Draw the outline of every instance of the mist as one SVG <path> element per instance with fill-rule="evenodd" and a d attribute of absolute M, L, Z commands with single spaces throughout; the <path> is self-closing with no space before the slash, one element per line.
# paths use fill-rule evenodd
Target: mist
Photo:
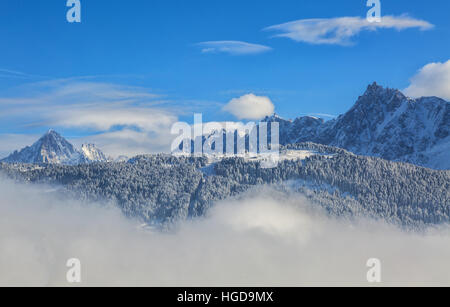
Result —
<path fill-rule="evenodd" d="M 124 217 L 119 209 L 93 204 L 83 204 L 76 201 L 63 201 L 50 192 L 48 187 L 16 184 L 9 181 L 0 181 L 0 286 L 73 286 L 66 281 L 67 259 L 78 258 L 81 262 L 81 286 L 333 286 L 370 286 L 366 279 L 368 258 L 377 258 L 381 260 L 382 286 L 450 286 L 450 228 L 444 227 L 419 234 L 407 232 L 379 221 L 364 220 L 352 221 L 329 217 L 300 196 L 280 194 L 268 188 L 253 190 L 237 198 L 216 203 L 205 217 L 179 223 L 172 231 L 164 232 L 143 228 L 138 221 Z"/>

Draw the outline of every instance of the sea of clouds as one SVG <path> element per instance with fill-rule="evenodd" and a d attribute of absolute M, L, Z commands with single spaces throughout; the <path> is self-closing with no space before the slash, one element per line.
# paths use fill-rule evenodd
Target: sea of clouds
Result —
<path fill-rule="evenodd" d="M 82 285 L 88 286 L 333 286 L 368 285 L 366 263 L 369 258 L 381 259 L 382 285 L 427 286 L 450 285 L 450 230 L 446 227 L 423 233 L 408 233 L 380 222 L 363 220 L 352 222 L 329 217 L 297 195 L 288 196 L 266 189 L 249 192 L 242 197 L 217 203 L 205 217 L 180 223 L 176 228 L 167 232 L 144 229 L 137 221 L 125 218 L 118 209 L 91 204 L 81 204 L 75 201 L 62 201 L 43 186 L 20 185 L 0 180 L 0 286 L 70 286 L 66 279 L 68 258 L 78 258 L 81 262 Z"/>

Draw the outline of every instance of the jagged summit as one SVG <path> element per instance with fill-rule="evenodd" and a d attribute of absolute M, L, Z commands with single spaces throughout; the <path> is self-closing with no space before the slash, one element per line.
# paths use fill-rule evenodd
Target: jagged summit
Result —
<path fill-rule="evenodd" d="M 272 113 L 274 114 L 270 116 L 266 116 L 266 119 L 284 119 L 276 113 Z"/>
<path fill-rule="evenodd" d="M 102 151 L 98 148 L 97 148 L 95 144 L 83 144 L 81 148 L 81 151 L 83 155 L 87 161 L 85 162 L 106 162 L 109 160 L 108 159 Z"/>
<path fill-rule="evenodd" d="M 79 154 L 73 146 L 54 130 L 50 130 L 42 136 L 39 140 L 32 145 L 26 147 L 20 151 L 16 151 L 1 162 L 20 163 L 31 163 L 66 164 L 71 164 L 71 162 L 79 159 Z"/>
<path fill-rule="evenodd" d="M 93 145 L 83 145 L 82 150 L 79 151 L 70 143 L 57 132 L 50 128 L 41 138 L 32 145 L 26 147 L 19 151 L 16 151 L 6 158 L 0 161 L 0 162 L 13 163 L 44 164 L 65 164 L 72 165 L 84 163 L 101 162 L 106 162 L 107 160 L 103 153 Z"/>
<path fill-rule="evenodd" d="M 368 86 L 364 94 L 358 98 L 356 105 L 359 103 L 384 103 L 388 102 L 393 99 L 401 100 L 407 98 L 400 90 L 387 87 L 384 87 L 374 82 Z"/>
<path fill-rule="evenodd" d="M 380 85 L 375 81 L 373 83 L 368 85 L 366 92 L 375 92 L 380 90 L 384 90 L 384 87 Z"/>
<path fill-rule="evenodd" d="M 358 98 L 355 104 L 349 111 L 335 119 L 325 122 L 319 119 L 300 117 L 293 121 L 286 121 L 280 118 L 267 120 L 280 122 L 280 141 L 283 145 L 301 142 L 311 142 L 343 148 L 357 154 L 375 156 L 390 160 L 408 162 L 436 169 L 450 169 L 450 103 L 437 97 L 426 97 L 415 99 L 409 98 L 397 89 L 386 88 L 374 82 L 368 86 L 364 94 Z"/>

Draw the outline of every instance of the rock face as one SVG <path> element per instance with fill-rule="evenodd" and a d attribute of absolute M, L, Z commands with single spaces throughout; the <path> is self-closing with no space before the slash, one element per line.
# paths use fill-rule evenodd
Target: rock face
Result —
<path fill-rule="evenodd" d="M 48 132 L 32 145 L 26 147 L 19 151 L 16 151 L 6 158 L 0 161 L 0 162 L 11 163 L 44 164 L 61 164 L 72 165 L 97 162 L 104 162 L 108 161 L 104 154 L 94 145 L 83 145 L 81 151 L 79 151 L 70 143 L 59 134 L 53 130 L 49 130 Z"/>
<path fill-rule="evenodd" d="M 97 148 L 94 144 L 83 144 L 81 148 L 81 152 L 84 158 L 86 163 L 99 162 L 108 162 L 109 160 L 101 150 Z"/>
<path fill-rule="evenodd" d="M 357 154 L 379 157 L 390 160 L 407 162 L 436 169 L 450 169 L 450 103 L 437 97 L 424 97 L 417 99 L 408 98 L 397 89 L 384 88 L 374 83 L 369 85 L 366 92 L 359 98 L 354 106 L 346 113 L 333 120 L 327 122 L 313 117 L 301 117 L 289 122 L 276 116 L 268 117 L 263 121 L 280 123 L 280 143 L 284 145 L 302 142 L 311 142 L 343 148 Z"/>

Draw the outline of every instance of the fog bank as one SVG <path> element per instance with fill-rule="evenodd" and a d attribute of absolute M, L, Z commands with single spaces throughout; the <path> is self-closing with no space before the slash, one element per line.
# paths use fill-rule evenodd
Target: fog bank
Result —
<path fill-rule="evenodd" d="M 62 202 L 42 187 L 19 185 L 6 181 L 0 181 L 0 285 L 40 286 L 53 285 L 69 286 L 66 280 L 66 263 L 69 258 L 78 258 L 81 262 L 82 286 L 299 286 L 306 285 L 327 286 L 368 285 L 366 278 L 368 258 L 381 259 L 383 285 L 427 286 L 442 285 L 450 286 L 450 232 L 448 228 L 433 231 L 425 235 L 407 233 L 379 222 L 367 221 L 350 222 L 328 217 L 318 210 L 312 210 L 305 200 L 298 196 L 283 196 L 268 189 L 250 192 L 239 199 L 220 202 L 203 218 L 181 223 L 173 232 L 165 233 L 141 229 L 138 222 L 125 218 L 118 209 L 101 207 L 95 204 L 83 205 L 73 201 Z"/>

